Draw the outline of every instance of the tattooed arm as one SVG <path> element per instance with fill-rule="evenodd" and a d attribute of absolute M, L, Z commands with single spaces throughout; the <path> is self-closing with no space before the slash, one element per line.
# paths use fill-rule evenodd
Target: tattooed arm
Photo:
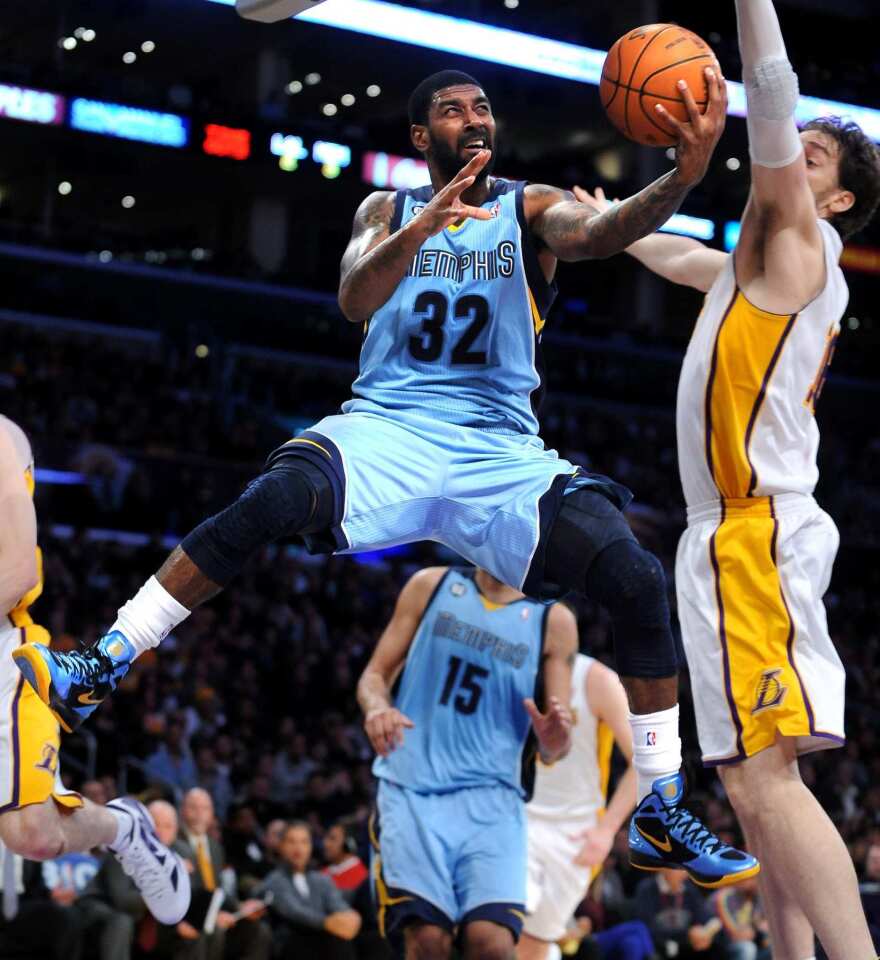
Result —
<path fill-rule="evenodd" d="M 406 274 L 411 262 L 424 242 L 451 224 L 468 218 L 486 220 L 491 219 L 490 211 L 464 203 L 462 196 L 474 183 L 477 175 L 491 156 L 490 150 L 483 150 L 474 156 L 449 183 L 435 193 L 420 214 L 392 235 L 389 231 L 394 214 L 395 198 L 394 192 L 374 192 L 364 200 L 355 215 L 352 236 L 342 260 L 338 302 L 343 313 L 352 323 L 363 323 L 388 301 Z"/>
<path fill-rule="evenodd" d="M 630 198 L 598 215 L 591 210 L 574 202 L 571 194 L 541 185 L 530 185 L 525 192 L 525 214 L 534 234 L 554 256 L 565 261 L 610 257 L 658 229 L 680 206 L 688 192 L 702 179 L 725 123 L 727 103 L 726 88 L 723 78 L 707 67 L 708 107 L 702 114 L 683 80 L 678 83 L 690 119 L 684 123 L 671 116 L 661 105 L 657 107 L 658 114 L 677 134 L 676 167 Z"/>

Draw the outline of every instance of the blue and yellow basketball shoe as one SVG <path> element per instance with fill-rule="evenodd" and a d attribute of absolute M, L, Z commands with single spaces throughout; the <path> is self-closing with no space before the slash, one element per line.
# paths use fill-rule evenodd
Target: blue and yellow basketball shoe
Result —
<path fill-rule="evenodd" d="M 736 883 L 759 874 L 760 865 L 756 858 L 726 844 L 683 806 L 684 778 L 681 772 L 654 780 L 652 793 L 645 797 L 636 809 L 630 824 L 629 837 L 630 863 L 640 869 L 656 871 L 664 868 L 684 869 L 696 885 L 706 888 L 717 888 Z"/>
<path fill-rule="evenodd" d="M 12 655 L 19 669 L 41 699 L 50 709 L 65 732 L 72 732 L 84 722 L 126 674 L 134 658 L 134 649 L 129 640 L 118 630 L 101 637 L 93 646 L 82 651 L 67 653 L 57 652 L 40 643 L 27 643 L 14 650 Z"/>

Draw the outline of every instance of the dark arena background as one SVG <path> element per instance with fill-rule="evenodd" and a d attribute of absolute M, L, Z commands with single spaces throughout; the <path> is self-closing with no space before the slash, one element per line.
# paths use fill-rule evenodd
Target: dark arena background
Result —
<path fill-rule="evenodd" d="M 336 301 L 339 265 L 356 207 L 368 192 L 428 182 L 407 138 L 406 97 L 425 75 L 451 66 L 479 77 L 498 117 L 498 175 L 627 196 L 673 165 L 665 150 L 641 148 L 619 136 L 601 111 L 597 84 L 604 52 L 627 29 L 645 23 L 677 21 L 709 40 L 729 81 L 741 79 L 733 2 L 533 0 L 328 0 L 303 20 L 266 25 L 243 21 L 224 0 L 28 0 L 0 11 L 0 410 L 27 431 L 35 451 L 39 540 L 45 559 L 45 589 L 33 612 L 61 651 L 94 641 L 185 532 L 235 498 L 272 449 L 340 406 L 356 373 L 362 330 L 344 321 Z M 223 595 L 194 612 L 156 651 L 141 658 L 117 691 L 61 749 L 64 782 L 100 803 L 123 791 L 180 805 L 196 785 L 209 792 L 225 862 L 215 881 L 244 900 L 278 860 L 280 821 L 302 820 L 312 829 L 314 865 L 369 859 L 368 823 L 376 787 L 354 687 L 407 577 L 421 566 L 461 562 L 433 542 L 347 558 L 311 556 L 298 543 L 281 541 L 261 552 Z M 543 331 L 547 394 L 540 416 L 545 443 L 576 463 L 619 480 L 636 493 L 627 516 L 640 538 L 664 562 L 673 605 L 673 556 L 685 519 L 676 461 L 674 409 L 677 377 L 702 296 L 656 279 L 625 255 L 605 261 L 559 265 L 560 295 Z M 841 544 L 826 602 L 831 635 L 847 668 L 847 745 L 801 761 L 801 773 L 844 836 L 857 870 L 866 911 L 880 951 L 880 430 L 880 221 L 845 245 L 842 264 L 851 293 L 836 354 L 816 412 L 821 432 L 819 501 L 840 528 Z M 49 860 L 16 899 L 0 920 L 0 944 L 15 944 L 16 923 L 65 924 L 55 953 L 11 946 L 0 958 L 269 958 L 273 946 L 189 930 L 157 930 L 137 896 L 102 882 L 106 853 Z M 777 7 L 803 96 L 835 102 L 829 109 L 803 103 L 801 120 L 817 112 L 846 112 L 880 142 L 880 60 L 876 0 L 779 0 Z M 708 893 L 662 894 L 656 913 L 646 912 L 623 832 L 577 914 L 586 918 L 561 949 L 572 956 L 602 957 L 592 933 L 626 919 L 643 919 L 653 933 L 656 955 L 758 960 L 773 956 L 760 931 L 752 949 L 732 939 L 699 950 L 673 936 L 722 907 Z M 705 178 L 668 228 L 730 250 L 750 185 L 746 126 L 731 97 L 731 115 Z M 692 798 L 708 825 L 730 842 L 743 842 L 715 772 L 701 767 L 683 653 L 682 732 Z M 610 623 L 602 610 L 576 602 L 581 650 L 612 664 Z M 366 882 L 353 897 L 364 921 L 346 956 L 386 958 Z M 351 837 L 341 857 L 331 827 L 342 823 Z M 267 929 L 279 922 L 271 907 L 258 922 Z"/>

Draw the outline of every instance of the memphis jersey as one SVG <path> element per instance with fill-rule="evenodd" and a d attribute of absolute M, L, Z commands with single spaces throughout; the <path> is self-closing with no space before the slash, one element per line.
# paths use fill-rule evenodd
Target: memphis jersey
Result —
<path fill-rule="evenodd" d="M 613 735 L 610 728 L 599 720 L 591 708 L 586 689 L 588 675 L 595 659 L 578 653 L 572 672 L 571 712 L 574 720 L 571 733 L 571 749 L 565 757 L 548 766 L 538 761 L 533 797 L 527 808 L 529 816 L 552 820 L 581 821 L 594 824 L 605 806 L 613 744 Z"/>
<path fill-rule="evenodd" d="M 529 719 L 522 700 L 535 696 L 548 607 L 525 598 L 499 607 L 482 597 L 470 571 L 450 569 L 442 578 L 424 612 L 412 642 L 394 700 L 394 706 L 413 721 L 415 727 L 404 731 L 404 742 L 386 758 L 378 757 L 372 770 L 376 776 L 417 792 L 441 793 L 476 786 L 506 784 L 524 796 L 530 791 L 533 766 Z"/>
<path fill-rule="evenodd" d="M 840 321 L 848 301 L 848 291 L 838 262 L 843 245 L 832 225 L 818 221 L 824 245 L 826 284 L 820 294 L 797 314 L 780 315 L 764 311 L 749 302 L 736 283 L 733 256 L 729 257 L 707 296 L 686 354 L 679 383 L 677 405 L 678 458 L 685 499 L 689 506 L 722 499 L 769 496 L 786 493 L 811 494 L 818 480 L 817 455 L 819 436 L 814 413 L 840 331 Z"/>
<path fill-rule="evenodd" d="M 28 438 L 17 424 L 0 414 L 0 429 L 6 430 L 12 440 L 17 456 L 18 464 L 24 475 L 29 493 L 33 498 L 35 487 L 33 456 Z M 15 628 L 33 625 L 33 621 L 28 610 L 43 592 L 43 578 L 42 555 L 38 546 L 36 553 L 38 576 L 37 584 L 21 598 L 7 616 L 10 624 Z M 0 615 L 0 624 L 2 624 L 2 615 Z"/>
<path fill-rule="evenodd" d="M 353 386 L 354 398 L 343 406 L 344 412 L 371 412 L 402 419 L 410 414 L 500 433 L 537 435 L 536 413 L 542 394 L 541 330 L 556 293 L 555 285 L 546 283 L 523 212 L 524 183 L 492 179 L 490 195 L 482 207 L 492 212 L 491 221 L 467 219 L 457 226 L 450 226 L 424 243 L 391 298 L 368 321 L 360 359 L 360 373 Z M 392 233 L 418 215 L 432 197 L 432 187 L 397 192 Z"/>

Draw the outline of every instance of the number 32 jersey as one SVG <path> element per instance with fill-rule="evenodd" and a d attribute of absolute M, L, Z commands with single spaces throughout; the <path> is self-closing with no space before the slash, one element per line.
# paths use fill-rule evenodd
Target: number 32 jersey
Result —
<path fill-rule="evenodd" d="M 404 732 L 404 742 L 386 758 L 377 757 L 372 770 L 377 777 L 418 792 L 441 793 L 465 788 L 500 784 L 509 786 L 525 797 L 530 796 L 534 775 L 534 740 L 523 700 L 535 696 L 547 617 L 551 606 L 524 599 L 500 607 L 482 596 L 470 570 L 452 568 L 443 576 L 425 610 L 410 647 L 393 704 L 415 724 Z"/>
<path fill-rule="evenodd" d="M 484 208 L 490 210 L 493 219 L 484 221 L 468 219 L 425 241 L 391 298 L 368 321 L 352 398 L 343 407 L 344 412 L 371 412 L 406 420 L 407 414 L 429 416 L 454 424 L 502 433 L 538 435 L 537 411 L 543 394 L 543 365 L 540 352 L 541 331 L 557 290 L 543 275 L 523 210 L 524 183 L 494 178 Z M 396 193 L 392 233 L 420 214 L 433 195 L 431 186 Z"/>

